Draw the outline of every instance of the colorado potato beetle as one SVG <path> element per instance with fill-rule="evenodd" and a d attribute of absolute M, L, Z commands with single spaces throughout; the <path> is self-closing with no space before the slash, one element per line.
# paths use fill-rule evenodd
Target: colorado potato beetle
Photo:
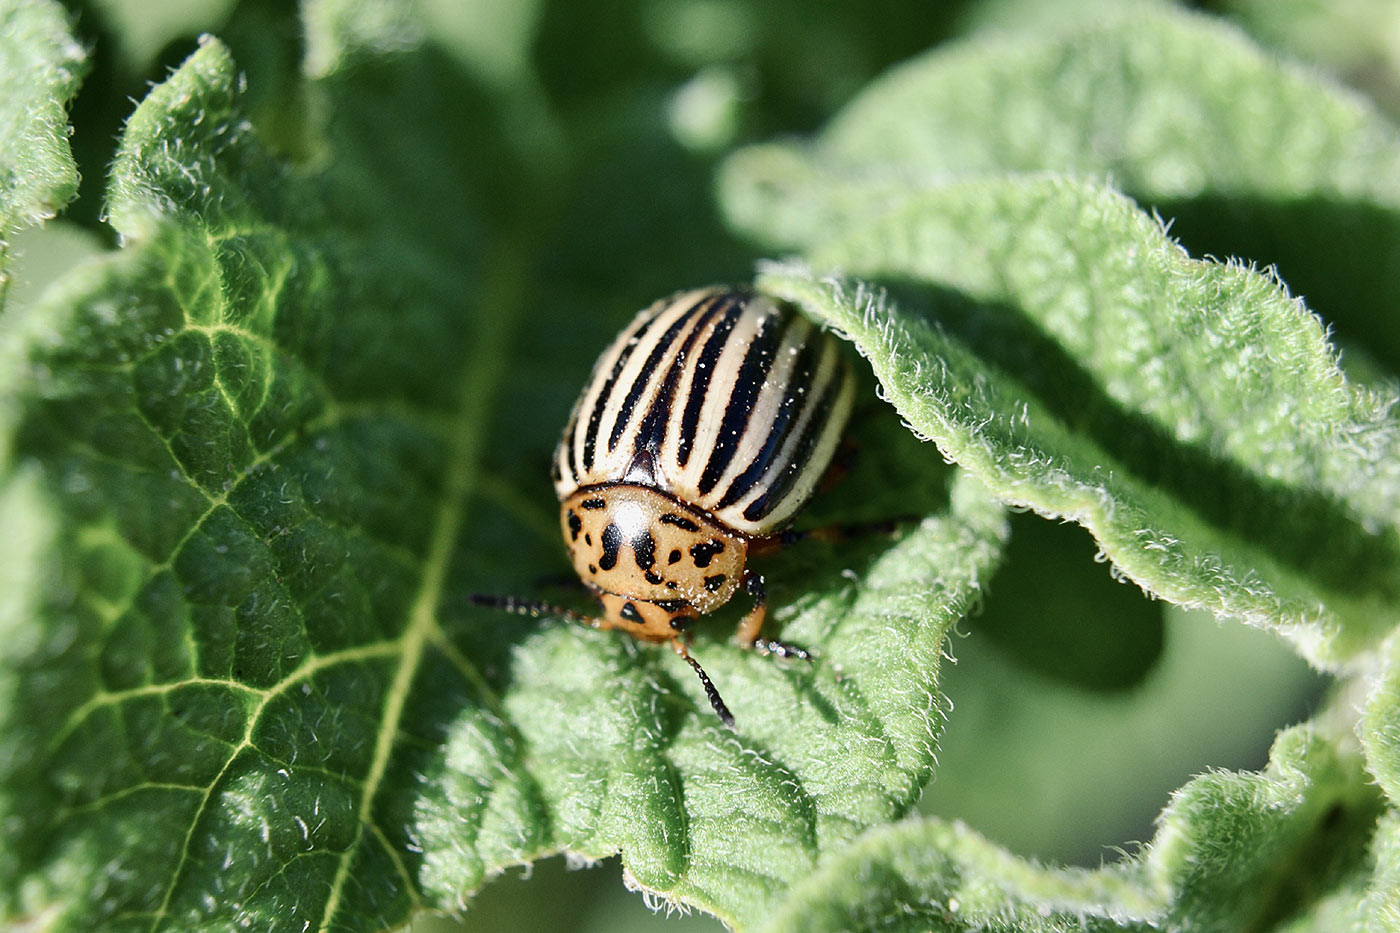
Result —
<path fill-rule="evenodd" d="M 749 555 L 774 548 L 793 536 L 785 533 L 829 466 L 852 407 L 855 377 L 837 340 L 810 322 L 791 305 L 745 289 L 705 288 L 662 299 L 639 313 L 601 355 L 575 405 L 553 458 L 552 478 L 559 501 L 561 530 L 575 571 L 602 604 L 601 618 L 512 598 L 476 597 L 478 603 L 530 614 L 553 612 L 603 629 L 616 628 L 648 642 L 669 642 L 699 675 L 717 715 L 732 728 L 733 718 L 703 669 L 688 651 L 689 629 L 699 616 L 716 611 L 742 588 L 754 601 L 736 630 L 740 645 L 786 656 L 807 657 L 802 649 L 760 636 L 767 608 L 763 578 L 747 566 Z"/>

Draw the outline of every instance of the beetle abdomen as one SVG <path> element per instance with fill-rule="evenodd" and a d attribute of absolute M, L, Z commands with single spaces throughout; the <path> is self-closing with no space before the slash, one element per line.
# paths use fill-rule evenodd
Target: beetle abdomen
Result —
<path fill-rule="evenodd" d="M 851 370 L 836 339 L 820 330 L 789 305 L 749 291 L 704 288 L 661 300 L 639 314 L 602 355 L 575 407 L 555 455 L 554 480 L 561 501 L 582 487 L 623 482 L 651 487 L 709 513 L 735 531 L 761 537 L 787 525 L 809 497 L 832 457 L 851 407 L 854 390 Z"/>

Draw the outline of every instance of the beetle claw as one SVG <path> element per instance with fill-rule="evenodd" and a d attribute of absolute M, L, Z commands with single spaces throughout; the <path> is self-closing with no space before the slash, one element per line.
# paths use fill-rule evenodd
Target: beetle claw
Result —
<path fill-rule="evenodd" d="M 808 650 L 793 644 L 774 639 L 758 638 L 753 643 L 752 647 L 765 655 L 771 654 L 781 658 L 797 658 L 809 662 L 814 662 L 814 657 Z"/>

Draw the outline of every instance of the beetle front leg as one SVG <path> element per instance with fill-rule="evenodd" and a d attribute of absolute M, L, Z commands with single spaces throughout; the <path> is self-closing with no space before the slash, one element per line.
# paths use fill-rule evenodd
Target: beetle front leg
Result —
<path fill-rule="evenodd" d="M 766 615 L 767 598 L 763 577 L 746 568 L 743 579 L 744 590 L 754 599 L 754 605 L 740 622 L 736 633 L 738 641 L 743 647 L 757 650 L 765 654 L 774 654 L 780 657 L 794 657 L 810 661 L 813 657 L 806 649 L 774 639 L 763 638 L 760 634 Z"/>
<path fill-rule="evenodd" d="M 539 618 L 546 616 L 555 616 L 600 630 L 604 630 L 618 627 L 616 622 L 604 616 L 591 615 L 568 608 L 540 601 L 521 599 L 514 597 L 479 593 L 468 595 L 467 600 L 470 604 L 518 615 Z"/>
<path fill-rule="evenodd" d="M 672 641 L 672 646 L 676 653 L 685 660 L 698 676 L 701 682 L 712 707 L 724 725 L 731 730 L 735 728 L 735 719 L 705 671 L 696 659 L 689 653 L 687 637 L 679 636 Z"/>

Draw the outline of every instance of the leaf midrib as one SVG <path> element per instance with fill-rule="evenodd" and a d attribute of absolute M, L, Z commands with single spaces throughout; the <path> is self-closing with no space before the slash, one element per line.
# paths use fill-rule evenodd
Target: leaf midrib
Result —
<path fill-rule="evenodd" d="M 338 860 L 337 868 L 318 929 L 328 931 L 338 910 L 346 881 L 368 828 L 384 843 L 383 833 L 373 823 L 373 805 L 387 769 L 405 706 L 425 651 L 431 645 L 451 644 L 436 617 L 453 551 L 465 518 L 466 506 L 482 476 L 481 456 L 495 393 L 504 380 L 507 346 L 524 303 L 526 240 L 521 230 L 516 235 L 503 237 L 486 268 L 492 270 L 480 294 L 474 339 L 469 342 L 473 352 L 463 363 L 457 410 L 449 445 L 448 471 L 425 557 L 420 584 L 409 612 L 409 623 L 401 637 L 402 651 L 385 703 L 382 725 L 378 732 L 370 767 L 365 777 L 354 837 Z M 494 691 L 468 658 L 454 651 L 454 664 L 492 705 L 500 707 Z M 414 904 L 420 902 L 416 880 L 406 874 L 404 881 Z M 480 313 L 483 308 L 493 309 L 491 314 Z"/>

